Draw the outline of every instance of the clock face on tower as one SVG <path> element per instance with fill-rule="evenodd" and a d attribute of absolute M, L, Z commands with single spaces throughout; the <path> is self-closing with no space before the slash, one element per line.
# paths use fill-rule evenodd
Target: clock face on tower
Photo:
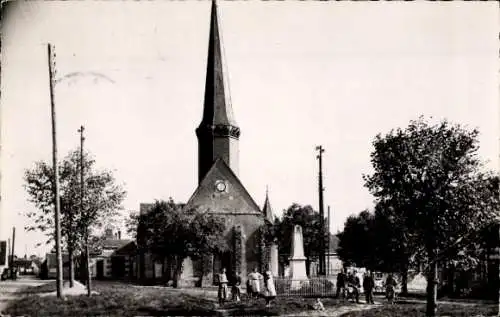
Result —
<path fill-rule="evenodd" d="M 222 192 L 226 191 L 226 185 L 224 181 L 217 181 L 215 184 L 216 189 L 218 192 Z"/>

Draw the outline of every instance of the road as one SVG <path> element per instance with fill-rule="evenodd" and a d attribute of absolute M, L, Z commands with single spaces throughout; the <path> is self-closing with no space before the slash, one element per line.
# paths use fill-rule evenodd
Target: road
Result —
<path fill-rule="evenodd" d="M 6 308 L 8 301 L 15 299 L 20 295 L 15 294 L 22 289 L 28 287 L 42 285 L 48 282 L 45 280 L 40 280 L 34 277 L 25 277 L 23 276 L 14 281 L 12 280 L 0 281 L 0 317 L 2 314 L 4 309 Z"/>

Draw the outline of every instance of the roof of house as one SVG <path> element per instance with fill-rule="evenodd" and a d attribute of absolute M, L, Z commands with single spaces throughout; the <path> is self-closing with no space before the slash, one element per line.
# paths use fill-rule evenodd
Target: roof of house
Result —
<path fill-rule="evenodd" d="M 36 264 L 33 260 L 27 259 L 15 259 L 13 264 L 16 266 L 29 267 Z"/>
<path fill-rule="evenodd" d="M 123 247 L 131 242 L 133 242 L 133 240 L 123 239 L 106 239 L 102 241 L 102 249 L 105 250 L 105 249 L 110 250 L 116 250 Z"/>
<path fill-rule="evenodd" d="M 112 255 L 120 256 L 123 255 L 132 255 L 136 253 L 137 249 L 136 243 L 133 241 L 131 241 L 131 242 L 114 251 Z"/>

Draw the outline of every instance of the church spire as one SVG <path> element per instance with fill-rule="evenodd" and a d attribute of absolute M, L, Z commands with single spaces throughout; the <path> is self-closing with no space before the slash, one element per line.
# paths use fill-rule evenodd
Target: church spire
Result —
<path fill-rule="evenodd" d="M 204 111 L 202 123 L 230 125 L 236 126 L 232 109 L 227 71 L 225 62 L 224 49 L 220 32 L 217 4 L 216 1 L 212 1 L 209 42 L 205 88 L 205 98 Z"/>
<path fill-rule="evenodd" d="M 235 122 L 232 109 L 227 72 L 224 57 L 222 38 L 219 32 L 219 26 L 217 6 L 216 1 L 212 1 L 211 10 L 207 66 L 205 89 L 204 105 L 202 121 L 196 131 L 198 139 L 199 151 L 199 183 L 201 181 L 215 161 L 219 158 L 225 161 L 235 174 L 238 175 L 238 140 L 240 135 L 240 131 Z"/>
<path fill-rule="evenodd" d="M 272 223 L 274 223 L 274 217 L 273 212 L 271 207 L 269 197 L 268 188 L 266 185 L 266 196 L 263 208 L 263 213 L 266 219 Z"/>

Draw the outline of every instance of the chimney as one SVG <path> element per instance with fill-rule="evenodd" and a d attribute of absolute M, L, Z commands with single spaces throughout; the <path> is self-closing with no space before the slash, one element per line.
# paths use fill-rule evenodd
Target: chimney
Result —
<path fill-rule="evenodd" d="M 119 229 L 118 234 L 118 239 L 121 240 L 121 232 Z"/>
<path fill-rule="evenodd" d="M 105 239 L 110 240 L 108 239 L 113 239 L 113 234 L 112 229 L 108 228 L 105 231 Z"/>

